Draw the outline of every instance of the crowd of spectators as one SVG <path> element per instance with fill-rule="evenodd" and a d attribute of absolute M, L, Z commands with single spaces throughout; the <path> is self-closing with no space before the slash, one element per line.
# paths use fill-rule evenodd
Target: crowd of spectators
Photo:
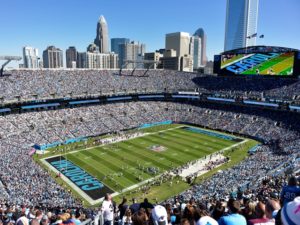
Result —
<path fill-rule="evenodd" d="M 299 185 L 300 177 L 290 176 L 283 174 L 276 177 L 267 177 L 259 183 L 257 187 L 244 191 L 239 190 L 237 193 L 229 195 L 225 198 L 215 198 L 205 199 L 193 196 L 187 200 L 180 198 L 183 196 L 176 196 L 171 200 L 158 204 L 157 202 L 151 203 L 146 197 L 143 202 L 138 202 L 134 197 L 130 203 L 125 197 L 117 207 L 110 194 L 107 194 L 101 208 L 104 225 L 118 224 L 127 225 L 166 225 L 170 224 L 191 225 L 300 225 L 300 189 Z"/>
<path fill-rule="evenodd" d="M 165 90 L 172 91 L 190 89 L 194 90 L 197 86 L 191 80 L 197 76 L 197 74 L 163 70 L 152 70 L 148 71 L 147 76 L 139 76 L 139 72 L 144 74 L 145 70 L 140 71 L 136 69 L 134 76 L 128 75 L 119 76 L 119 71 L 107 70 L 15 70 L 10 71 L 11 75 L 0 78 L 0 89 L 1 91 L 0 98 L 3 98 L 3 102 L 17 101 L 18 97 L 20 101 L 25 101 L 39 99 L 46 99 L 59 98 L 74 97 L 90 95 L 110 95 L 124 93 L 147 92 L 151 93 L 164 92 Z M 132 72 L 130 71 L 123 71 L 123 74 L 127 72 Z"/>
<path fill-rule="evenodd" d="M 204 93 L 216 94 L 224 96 L 233 97 L 247 98 L 254 99 L 268 99 L 288 101 L 296 100 L 296 101 L 300 99 L 300 94 L 299 92 L 300 84 L 298 79 L 293 79 L 265 77 L 227 77 L 205 76 L 201 76 L 193 78 L 193 82 L 197 85 L 199 92 Z"/>
<path fill-rule="evenodd" d="M 149 70 L 144 77 L 145 70 L 136 70 L 132 76 L 130 71 L 123 70 L 121 77 L 119 71 L 109 70 L 45 70 L 14 70 L 10 71 L 10 76 L 1 77 L 0 88 L 0 101 L 5 103 L 15 101 L 25 101 L 39 99 L 68 98 L 84 96 L 108 95 L 130 93 L 154 93 L 165 92 L 190 91 L 197 90 L 202 93 L 206 94 L 255 99 L 265 99 L 296 101 L 300 100 L 300 81 L 295 79 L 251 77 L 219 77 L 208 75 L 167 70 Z"/>
<path fill-rule="evenodd" d="M 138 127 L 142 124 L 168 120 L 196 124 L 213 129 L 217 129 L 259 138 L 263 143 L 256 153 L 232 168 L 216 174 L 208 180 L 192 187 L 177 197 L 175 201 L 170 200 L 171 206 L 180 201 L 180 208 L 165 206 L 170 215 L 167 220 L 172 222 L 172 214 L 176 215 L 174 225 L 182 222 L 182 218 L 187 218 L 186 225 L 200 219 L 199 215 L 211 216 L 218 220 L 227 212 L 222 201 L 235 193 L 243 193 L 242 206 L 248 209 L 257 207 L 260 211 L 267 206 L 273 207 L 276 203 L 267 201 L 266 197 L 279 197 L 284 178 L 278 178 L 271 176 L 278 168 L 287 166 L 299 158 L 300 134 L 299 114 L 295 113 L 255 109 L 246 107 L 209 105 L 208 103 L 190 104 L 163 102 L 137 102 L 117 103 L 44 111 L 35 111 L 19 114 L 10 114 L 0 117 L 0 188 L 1 220 L 18 222 L 18 218 L 30 214 L 40 222 L 44 219 L 51 223 L 59 224 L 58 220 L 66 220 L 77 217 L 82 205 L 81 201 L 73 197 L 67 187 L 58 185 L 46 170 L 37 165 L 28 153 L 34 144 L 40 145 L 61 142 L 74 138 L 92 136 Z M 40 70 L 32 71 L 20 70 L 11 72 L 11 76 L 1 77 L 0 88 L 1 92 L 0 101 L 9 102 L 19 96 L 20 100 L 27 100 L 38 97 L 40 99 L 71 97 L 82 95 L 111 94 L 123 92 L 154 92 L 188 90 L 198 90 L 203 93 L 208 93 L 250 97 L 267 97 L 277 99 L 299 99 L 300 81 L 281 79 L 234 78 L 215 77 L 171 71 L 153 70 L 148 72 L 147 76 L 116 76 L 117 71 L 106 71 L 86 70 L 82 71 L 62 70 Z M 125 211 L 126 219 L 122 220 L 124 224 L 152 217 L 145 211 L 141 212 L 139 208 L 132 219 L 127 219 L 134 213 Z M 205 206 L 205 212 L 195 203 L 189 203 L 193 208 L 185 207 L 180 215 L 183 202 L 187 202 L 194 197 Z M 230 211 L 241 209 L 236 201 L 228 202 Z M 252 215 L 243 214 L 248 220 Z M 161 218 L 156 215 L 152 215 L 153 218 Z M 219 213 L 219 206 L 224 210 Z M 251 203 L 246 203 L 245 199 Z"/>
<path fill-rule="evenodd" d="M 56 184 L 47 171 L 44 170 L 32 160 L 28 153 L 33 144 L 48 144 L 58 141 L 62 142 L 71 138 L 99 135 L 105 133 L 113 132 L 136 127 L 146 123 L 169 120 L 193 123 L 214 129 L 220 129 L 257 137 L 263 140 L 264 144 L 256 154 L 248 158 L 240 164 L 230 169 L 216 175 L 209 180 L 200 185 L 196 185 L 184 194 L 187 199 L 193 195 L 198 197 L 203 196 L 223 196 L 229 193 L 238 184 L 250 184 L 291 159 L 298 157 L 299 143 L 300 145 L 298 115 L 286 112 L 278 112 L 247 108 L 241 109 L 232 106 L 220 107 L 204 105 L 193 105 L 169 102 L 155 102 L 147 101 L 109 104 L 56 110 L 32 112 L 17 114 L 12 114 L 0 117 L 1 126 L 0 131 L 0 149 L 1 153 L 0 164 L 1 168 L 0 175 L 0 202 L 18 204 L 38 204 L 54 206 L 60 205 L 71 206 L 81 206 L 79 201 L 75 200 L 65 188 Z"/>
<path fill-rule="evenodd" d="M 87 220 L 87 219 L 91 219 L 95 217 L 97 212 L 95 210 L 91 210 L 82 208 L 58 207 L 53 208 L 36 206 L 36 207 L 25 205 L 27 204 L 21 205 L 14 205 L 2 204 L 0 207 L 0 224 L 7 225 L 15 225 L 13 224 L 20 225 L 48 225 L 53 224 L 58 225 L 62 225 L 66 224 L 71 225 L 78 225 Z"/>

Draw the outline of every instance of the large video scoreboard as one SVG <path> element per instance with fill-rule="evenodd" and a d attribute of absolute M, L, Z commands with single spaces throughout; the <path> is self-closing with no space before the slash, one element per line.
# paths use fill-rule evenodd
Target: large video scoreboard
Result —
<path fill-rule="evenodd" d="M 249 52 L 226 52 L 220 55 L 215 55 L 214 62 L 214 73 L 221 75 L 243 76 L 252 75 L 269 76 L 292 77 L 300 75 L 300 52 L 294 51 L 288 51 L 286 52 L 282 51 L 278 52 L 268 51 L 270 52 L 265 51 L 259 52 L 255 51 Z"/>

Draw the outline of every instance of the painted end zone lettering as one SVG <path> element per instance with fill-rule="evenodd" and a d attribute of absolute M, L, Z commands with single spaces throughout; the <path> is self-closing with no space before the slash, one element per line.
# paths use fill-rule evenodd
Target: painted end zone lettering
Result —
<path fill-rule="evenodd" d="M 66 177 L 73 183 L 81 190 L 91 198 L 94 200 L 100 199 L 100 198 L 104 197 L 106 193 L 112 193 L 113 191 L 95 178 L 76 165 L 71 162 L 67 160 L 62 156 L 56 156 L 58 157 L 49 158 L 45 160 L 53 167 Z"/>
<path fill-rule="evenodd" d="M 244 140 L 236 137 L 235 137 L 211 131 L 202 129 L 201 128 L 191 127 L 181 127 L 181 129 L 187 130 L 193 132 L 207 135 L 218 138 L 222 139 L 227 140 L 238 142 L 240 142 Z"/>

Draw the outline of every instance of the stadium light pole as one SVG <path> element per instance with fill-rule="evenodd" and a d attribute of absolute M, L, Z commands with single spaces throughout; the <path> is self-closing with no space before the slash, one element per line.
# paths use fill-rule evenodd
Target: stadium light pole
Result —
<path fill-rule="evenodd" d="M 248 36 L 245 38 L 251 40 L 249 39 L 253 38 L 257 37 L 257 33 L 255 33 L 253 34 Z M 247 50 L 248 49 L 247 40 L 246 42 L 246 55 L 248 53 Z"/>
<path fill-rule="evenodd" d="M 261 34 L 259 37 L 259 39 L 264 39 L 264 34 Z M 263 43 L 260 45 L 265 45 Z"/>

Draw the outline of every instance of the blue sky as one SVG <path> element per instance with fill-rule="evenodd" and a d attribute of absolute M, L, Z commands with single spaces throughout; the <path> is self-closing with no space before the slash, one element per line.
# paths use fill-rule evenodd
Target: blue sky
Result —
<path fill-rule="evenodd" d="M 0 37 L 0 55 L 22 55 L 22 47 L 26 45 L 38 48 L 41 56 L 43 50 L 49 45 L 54 45 L 64 50 L 70 46 L 75 46 L 80 51 L 84 51 L 89 43 L 93 42 L 96 34 L 96 25 L 100 15 L 104 15 L 108 23 L 109 37 L 126 37 L 146 44 L 147 51 L 153 51 L 160 48 L 164 48 L 165 34 L 178 31 L 193 33 L 201 26 L 207 34 L 207 54 L 209 59 L 213 60 L 213 55 L 223 51 L 225 26 L 226 0 L 99 0 L 8 0 L 1 3 L 0 26 L 1 30 Z M 300 49 L 300 0 L 260 0 L 259 13 L 258 33 L 266 35 L 264 39 L 258 40 L 258 44 L 282 46 Z"/>

